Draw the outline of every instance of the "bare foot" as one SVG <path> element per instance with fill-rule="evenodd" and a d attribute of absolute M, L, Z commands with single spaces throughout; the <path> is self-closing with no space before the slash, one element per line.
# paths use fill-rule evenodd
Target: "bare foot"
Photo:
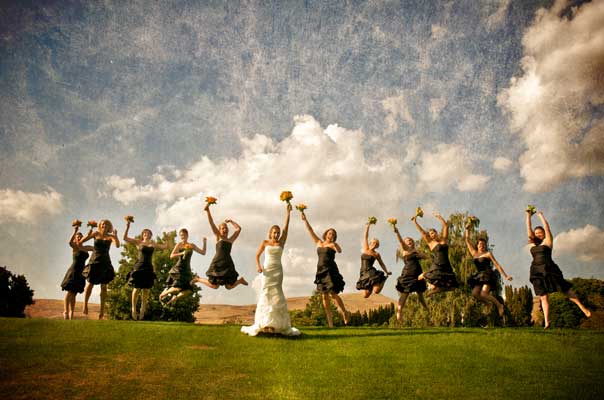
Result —
<path fill-rule="evenodd" d="M 83 311 L 82 312 L 84 315 L 88 315 L 88 308 L 86 304 L 83 308 Z"/>
<path fill-rule="evenodd" d="M 67 312 L 63 312 L 63 318 L 64 320 L 68 320 L 69 318 L 68 319 L 68 314 Z"/>
<path fill-rule="evenodd" d="M 138 320 L 138 318 L 137 314 L 135 310 L 134 310 L 131 312 L 131 316 L 133 320 Z"/>
<path fill-rule="evenodd" d="M 246 278 L 241 277 L 243 278 L 240 278 L 240 283 L 245 286 L 248 286 L 248 282 L 244 279 Z"/>
<path fill-rule="evenodd" d="M 347 312 L 344 312 L 344 323 L 347 327 L 349 325 L 350 321 L 351 313 L 349 311 L 345 311 Z"/>
<path fill-rule="evenodd" d="M 100 320 L 104 320 L 105 318 L 104 314 L 102 313 L 100 313 L 98 319 Z"/>
<path fill-rule="evenodd" d="M 585 315 L 587 318 L 591 318 L 592 314 L 591 311 L 587 310 L 586 309 Z"/>
<path fill-rule="evenodd" d="M 548 330 L 550 328 L 550 324 L 549 323 L 544 326 L 544 330 Z"/>

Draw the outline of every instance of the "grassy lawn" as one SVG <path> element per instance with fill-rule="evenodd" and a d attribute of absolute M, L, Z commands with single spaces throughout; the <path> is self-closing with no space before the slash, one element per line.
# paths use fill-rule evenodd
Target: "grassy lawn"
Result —
<path fill-rule="evenodd" d="M 404 398 L 448 399 L 537 398 L 604 398 L 604 331 L 519 329 L 419 329 L 341 328 L 337 329 L 303 328 L 303 336 L 296 339 L 270 337 L 250 338 L 240 333 L 238 326 L 204 326 L 180 323 L 28 319 L 0 319 L 0 399 L 45 398 L 177 399 L 182 398 L 218 399 L 231 398 L 273 399 Z"/>

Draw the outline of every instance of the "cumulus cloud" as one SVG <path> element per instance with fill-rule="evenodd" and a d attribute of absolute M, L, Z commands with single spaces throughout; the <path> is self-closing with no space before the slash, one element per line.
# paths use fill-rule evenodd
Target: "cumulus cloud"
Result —
<path fill-rule="evenodd" d="M 423 152 L 419 158 L 418 186 L 421 190 L 435 192 L 444 192 L 453 187 L 461 191 L 475 191 L 482 190 L 491 177 L 483 175 L 475 174 L 471 173 L 471 166 L 464 154 L 463 146 L 457 145 L 438 144 L 435 152 Z"/>
<path fill-rule="evenodd" d="M 576 256 L 579 260 L 589 262 L 604 261 L 604 246 L 601 245 L 604 243 L 604 231 L 593 225 L 589 224 L 582 228 L 572 229 L 561 233 L 556 236 L 554 240 L 554 250 L 558 254 L 566 254 Z"/>
<path fill-rule="evenodd" d="M 601 113 L 595 111 L 604 107 L 604 80 L 602 76 L 604 65 L 604 2 L 596 1 L 569 8 L 569 1 L 558 0 L 550 9 L 539 9 L 533 23 L 523 37 L 524 57 L 522 61 L 523 75 L 512 79 L 510 87 L 499 95 L 498 102 L 509 114 L 512 129 L 519 133 L 526 143 L 527 151 L 519 158 L 521 174 L 525 180 L 525 190 L 532 192 L 547 191 L 568 179 L 604 175 L 604 120 Z"/>
<path fill-rule="evenodd" d="M 513 163 L 510 159 L 503 157 L 498 157 L 494 160 L 493 164 L 493 168 L 496 170 L 504 172 L 505 171 L 509 170 L 513 164 Z"/>
<path fill-rule="evenodd" d="M 58 214 L 63 211 L 62 195 L 52 188 L 48 188 L 48 190 L 40 193 L 25 192 L 20 190 L 4 189 L 0 190 L 0 222 L 6 222 L 33 223 L 44 217 Z"/>

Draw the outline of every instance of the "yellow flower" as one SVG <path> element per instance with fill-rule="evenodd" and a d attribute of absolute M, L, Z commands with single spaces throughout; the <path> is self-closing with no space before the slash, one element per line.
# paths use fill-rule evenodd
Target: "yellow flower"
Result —
<path fill-rule="evenodd" d="M 97 222 L 93 220 L 89 220 L 87 224 L 88 227 L 95 228 L 98 226 Z"/>
<path fill-rule="evenodd" d="M 297 210 L 303 213 L 307 208 L 307 206 L 306 205 L 301 203 L 300 205 L 299 203 L 296 207 Z"/>
<path fill-rule="evenodd" d="M 387 221 L 394 229 L 396 226 L 397 222 L 398 222 L 396 218 L 391 218 Z"/>
<path fill-rule="evenodd" d="M 81 221 L 77 219 L 76 219 L 72 221 L 72 227 L 80 227 L 82 225 L 82 221 Z"/>
<path fill-rule="evenodd" d="M 131 215 L 126 215 L 124 218 L 126 222 L 134 223 L 134 217 Z"/>
<path fill-rule="evenodd" d="M 536 207 L 533 205 L 529 205 L 531 204 L 527 205 L 526 211 L 530 212 L 530 215 L 532 215 L 536 213 Z"/>
<path fill-rule="evenodd" d="M 280 200 L 283 201 L 287 202 L 289 204 L 290 202 L 293 198 L 293 194 L 289 191 L 282 191 L 280 195 Z"/>
<path fill-rule="evenodd" d="M 416 210 L 416 216 L 419 217 L 423 217 L 424 215 L 424 213 L 421 207 L 417 207 Z"/>
<path fill-rule="evenodd" d="M 212 205 L 217 203 L 217 198 L 209 196 L 208 195 L 205 199 L 205 201 L 209 204 L 207 205 Z"/>
<path fill-rule="evenodd" d="M 373 216 L 372 216 L 368 218 L 368 223 L 371 224 L 376 224 L 377 220 L 377 218 Z"/>

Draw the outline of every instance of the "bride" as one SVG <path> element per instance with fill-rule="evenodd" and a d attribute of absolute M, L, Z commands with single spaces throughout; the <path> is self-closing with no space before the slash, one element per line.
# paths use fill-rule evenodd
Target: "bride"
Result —
<path fill-rule="evenodd" d="M 282 234 L 278 225 L 272 226 L 269 232 L 269 240 L 263 240 L 256 254 L 256 263 L 258 272 L 262 274 L 262 287 L 255 314 L 255 320 L 253 326 L 242 326 L 241 331 L 251 336 L 256 336 L 259 332 L 277 333 L 288 336 L 295 336 L 300 335 L 300 331 L 292 327 L 285 297 L 282 289 L 283 273 L 281 258 L 287 237 L 290 214 L 292 206 L 288 203 L 285 221 Z M 264 251 L 264 268 L 260 263 L 260 257 Z"/>

